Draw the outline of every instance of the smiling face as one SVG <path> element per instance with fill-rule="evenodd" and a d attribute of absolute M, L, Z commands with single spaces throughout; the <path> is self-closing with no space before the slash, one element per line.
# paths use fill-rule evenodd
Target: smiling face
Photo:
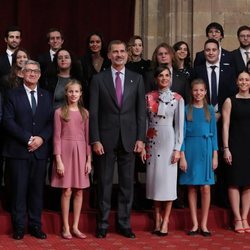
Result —
<path fill-rule="evenodd" d="M 183 60 L 187 57 L 188 53 L 188 49 L 186 44 L 182 44 L 182 46 L 181 44 L 179 48 L 176 52 L 176 53 L 179 59 Z"/>
<path fill-rule="evenodd" d="M 66 90 L 66 93 L 65 93 L 67 101 L 69 105 L 72 104 L 77 104 L 79 102 L 81 95 L 82 97 L 82 93 L 81 86 L 77 83 L 72 83 L 74 84 L 69 84 L 69 85 Z"/>
<path fill-rule="evenodd" d="M 208 63 L 213 64 L 217 63 L 219 60 L 219 49 L 216 43 L 210 42 L 206 44 L 204 50 L 204 54 L 206 59 Z"/>
<path fill-rule="evenodd" d="M 92 35 L 90 38 L 89 43 L 89 47 L 92 53 L 97 53 L 101 51 L 102 45 L 101 38 L 97 35 Z"/>
<path fill-rule="evenodd" d="M 71 68 L 71 57 L 69 52 L 65 50 L 61 50 L 61 52 L 60 50 L 57 56 L 57 63 L 60 70 L 66 70 Z"/>
<path fill-rule="evenodd" d="M 25 85 L 31 89 L 34 89 L 36 86 L 41 75 L 40 68 L 35 64 L 26 64 L 24 69 L 22 70 L 24 82 Z"/>
<path fill-rule="evenodd" d="M 108 58 L 111 60 L 112 64 L 113 67 L 118 70 L 123 68 L 127 61 L 128 55 L 124 44 L 122 43 L 120 44 L 114 44 L 112 45 L 108 54 Z"/>
<path fill-rule="evenodd" d="M 193 102 L 196 103 L 202 103 L 205 97 L 207 92 L 206 88 L 205 83 L 197 83 L 193 85 L 191 92 L 192 92 Z"/>
<path fill-rule="evenodd" d="M 250 86 L 250 74 L 246 72 L 241 72 L 243 73 L 240 73 L 237 79 L 237 84 L 239 88 L 239 91 L 242 92 L 249 92 Z"/>
<path fill-rule="evenodd" d="M 157 84 L 159 89 L 164 89 L 168 88 L 170 84 L 171 76 L 170 71 L 167 69 L 163 70 L 161 73 L 160 72 L 156 78 Z"/>
<path fill-rule="evenodd" d="M 5 38 L 5 42 L 7 43 L 7 48 L 12 51 L 17 49 L 19 46 L 21 42 L 21 35 L 20 31 L 10 31 L 7 38 Z"/>
<path fill-rule="evenodd" d="M 24 51 L 20 50 L 19 50 L 16 55 L 16 64 L 20 69 L 23 68 L 24 64 L 28 59 L 28 57 L 26 53 Z"/>
<path fill-rule="evenodd" d="M 62 46 L 64 41 L 60 32 L 58 31 L 54 31 L 49 33 L 49 39 L 48 44 L 49 44 L 51 49 L 54 51 L 55 51 L 59 50 Z"/>
<path fill-rule="evenodd" d="M 138 39 L 135 39 L 134 44 L 132 46 L 132 55 L 137 56 L 141 56 L 142 54 L 143 49 L 142 40 Z"/>

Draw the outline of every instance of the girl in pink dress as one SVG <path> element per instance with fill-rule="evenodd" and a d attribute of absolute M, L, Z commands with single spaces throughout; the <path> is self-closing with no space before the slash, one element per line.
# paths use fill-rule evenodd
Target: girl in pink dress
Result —
<path fill-rule="evenodd" d="M 91 152 L 89 142 L 89 115 L 87 110 L 82 106 L 82 88 L 80 83 L 76 80 L 70 80 L 65 87 L 65 93 L 66 101 L 64 105 L 55 111 L 54 122 L 54 154 L 55 158 L 52 173 L 52 178 L 51 185 L 54 187 L 62 188 L 61 203 L 62 216 L 63 224 L 62 237 L 66 239 L 71 239 L 73 234 L 75 237 L 83 239 L 87 237 L 78 228 L 79 221 L 82 204 L 82 189 L 89 187 L 89 174 L 91 170 Z M 73 217 L 72 235 L 69 225 L 69 217 L 70 199 L 73 192 Z"/>

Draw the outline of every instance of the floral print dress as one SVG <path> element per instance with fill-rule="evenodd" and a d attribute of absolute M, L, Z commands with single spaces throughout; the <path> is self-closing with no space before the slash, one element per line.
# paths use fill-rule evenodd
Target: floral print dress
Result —
<path fill-rule="evenodd" d="M 175 200 L 177 197 L 177 163 L 171 164 L 172 155 L 174 150 L 180 151 L 183 140 L 184 122 L 184 99 L 178 94 L 167 89 L 166 93 L 162 93 L 158 91 L 151 92 L 146 95 L 146 99 L 148 119 L 147 142 L 146 146 L 147 156 L 146 194 L 147 198 L 150 199 L 160 201 Z"/>

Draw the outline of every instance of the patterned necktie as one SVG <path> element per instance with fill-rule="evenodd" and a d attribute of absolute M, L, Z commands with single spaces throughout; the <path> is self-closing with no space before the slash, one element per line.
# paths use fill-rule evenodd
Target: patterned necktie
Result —
<path fill-rule="evenodd" d="M 119 107 L 121 107 L 122 101 L 122 82 L 120 77 L 120 73 L 122 72 L 116 72 L 115 84 L 116 86 L 116 92 L 117 100 Z"/>
<path fill-rule="evenodd" d="M 35 96 L 34 95 L 35 91 L 30 91 L 31 97 L 31 105 L 33 116 L 36 112 L 36 103 Z"/>
<path fill-rule="evenodd" d="M 211 104 L 214 106 L 216 106 L 217 102 L 218 104 L 217 88 L 217 81 L 216 74 L 215 70 L 216 66 L 210 66 L 212 70 L 211 75 L 211 93 L 212 91 Z"/>

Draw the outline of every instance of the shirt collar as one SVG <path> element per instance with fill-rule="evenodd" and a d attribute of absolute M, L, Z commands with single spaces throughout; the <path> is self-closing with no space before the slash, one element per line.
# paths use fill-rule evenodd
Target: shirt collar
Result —
<path fill-rule="evenodd" d="M 206 61 L 206 67 L 209 68 L 212 66 L 215 66 L 219 68 L 219 62 L 215 63 L 216 64 L 211 64 Z"/>
<path fill-rule="evenodd" d="M 116 71 L 117 72 L 119 71 L 117 70 L 111 66 L 111 70 L 113 75 L 115 75 Z M 123 74 L 124 76 L 125 72 L 125 67 L 123 67 L 119 72 Z"/>
<path fill-rule="evenodd" d="M 12 56 L 12 55 L 14 52 L 8 49 L 6 49 L 6 54 L 7 52 L 8 56 Z"/>
<path fill-rule="evenodd" d="M 35 89 L 31 89 L 24 84 L 23 83 L 24 89 L 27 91 L 25 92 L 31 93 L 29 92 L 33 91 L 37 92 L 37 87 L 36 85 Z"/>

